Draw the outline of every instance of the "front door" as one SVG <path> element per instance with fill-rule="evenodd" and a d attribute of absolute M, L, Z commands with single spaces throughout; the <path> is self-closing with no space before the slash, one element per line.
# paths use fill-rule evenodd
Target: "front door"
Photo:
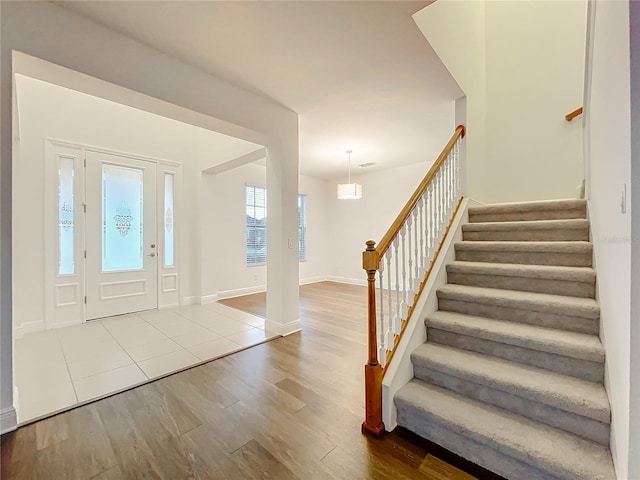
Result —
<path fill-rule="evenodd" d="M 106 153 L 86 151 L 86 319 L 93 319 L 157 308 L 158 303 L 157 274 L 156 185 L 156 163 L 149 162 Z"/>

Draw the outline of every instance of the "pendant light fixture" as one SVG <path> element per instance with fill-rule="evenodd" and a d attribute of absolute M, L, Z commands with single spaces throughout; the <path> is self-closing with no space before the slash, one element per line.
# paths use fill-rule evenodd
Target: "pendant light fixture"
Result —
<path fill-rule="evenodd" d="M 346 152 L 348 156 L 348 183 L 344 184 L 338 184 L 337 189 L 337 195 L 338 199 L 362 199 L 362 185 L 355 183 L 351 183 L 351 168 L 350 157 L 353 150 L 347 150 Z"/>

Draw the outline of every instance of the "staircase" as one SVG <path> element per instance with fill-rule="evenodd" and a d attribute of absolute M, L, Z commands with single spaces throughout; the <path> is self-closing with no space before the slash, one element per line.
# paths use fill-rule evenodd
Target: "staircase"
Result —
<path fill-rule="evenodd" d="M 463 226 L 463 241 L 456 244 L 456 261 L 447 266 L 448 284 L 437 291 L 439 310 L 426 317 L 427 341 L 412 353 L 415 378 L 395 394 L 398 424 L 508 479 L 581 480 L 611 480 L 616 479 L 609 449 L 610 405 L 603 384 L 605 355 L 599 336 L 599 308 L 595 299 L 595 273 L 591 266 L 592 255 L 585 201 L 569 200 L 486 206 L 469 209 L 469 223 Z"/>

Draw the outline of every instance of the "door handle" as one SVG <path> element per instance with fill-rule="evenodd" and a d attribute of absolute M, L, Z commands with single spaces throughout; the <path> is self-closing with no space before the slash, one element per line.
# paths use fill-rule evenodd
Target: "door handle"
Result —
<path fill-rule="evenodd" d="M 147 255 L 147 256 L 151 257 L 155 257 L 157 255 L 155 254 L 157 253 L 153 252 Z"/>

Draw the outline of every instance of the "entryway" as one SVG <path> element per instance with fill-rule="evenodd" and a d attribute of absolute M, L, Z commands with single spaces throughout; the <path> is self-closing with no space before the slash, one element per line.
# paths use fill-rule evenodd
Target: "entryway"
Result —
<path fill-rule="evenodd" d="M 215 272 L 212 268 L 203 269 L 203 252 L 210 252 L 211 237 L 201 239 L 203 222 L 211 215 L 201 196 L 202 171 L 265 148 L 259 145 L 21 75 L 15 74 L 17 91 L 13 167 L 13 246 L 14 398 L 20 425 L 269 340 L 275 336 L 264 330 L 265 320 L 215 303 L 215 295 L 202 294 L 202 271 Z M 237 235 L 244 241 L 244 229 Z"/>
<path fill-rule="evenodd" d="M 157 276 L 158 250 L 156 212 L 156 163 L 104 153 L 88 151 L 86 155 L 86 243 L 85 248 L 86 270 L 86 320 L 158 308 Z"/>
<path fill-rule="evenodd" d="M 15 385 L 17 389 L 18 421 L 21 425 L 130 388 L 266 341 L 278 336 L 265 331 L 263 318 L 215 303 L 206 305 L 195 305 L 163 310 L 154 310 L 96 320 L 79 325 L 31 333 L 15 341 Z"/>
<path fill-rule="evenodd" d="M 119 152 L 47 138 L 45 144 L 44 234 L 53 241 L 45 243 L 44 256 L 45 309 L 44 325 L 35 325 L 35 330 L 80 324 L 85 321 L 164 307 L 177 307 L 180 303 L 180 242 L 182 165 L 173 162 L 142 157 L 131 153 Z M 16 258 L 25 254 L 18 245 Z"/>

